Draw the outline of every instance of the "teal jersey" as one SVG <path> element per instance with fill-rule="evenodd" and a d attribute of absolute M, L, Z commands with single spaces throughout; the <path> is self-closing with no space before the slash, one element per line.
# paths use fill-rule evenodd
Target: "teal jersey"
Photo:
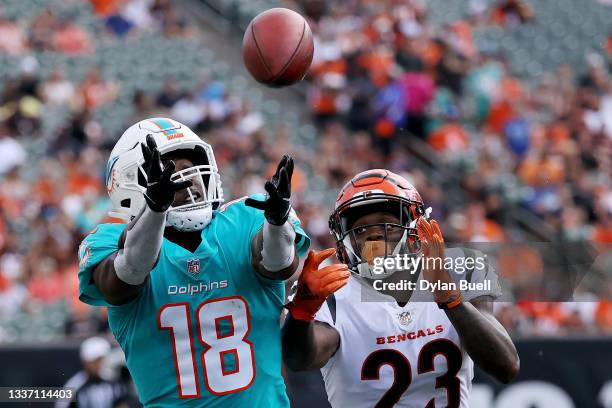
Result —
<path fill-rule="evenodd" d="M 107 307 L 110 328 L 125 353 L 128 368 L 134 380 L 141 402 L 147 407 L 172 407 L 177 406 L 200 407 L 289 407 L 281 369 L 280 315 L 285 299 L 284 281 L 261 277 L 251 265 L 251 241 L 264 222 L 263 212 L 244 205 L 244 198 L 215 211 L 211 222 L 202 232 L 202 242 L 193 253 L 164 238 L 159 260 L 136 299 L 122 306 L 114 306 L 106 303 L 101 293 L 92 281 L 92 272 L 95 266 L 118 249 L 118 241 L 125 224 L 102 224 L 86 237 L 79 249 L 80 268 L 79 273 L 80 299 L 89 304 Z M 297 232 L 297 252 L 302 256 L 309 247 L 310 241 L 293 212 L 291 219 Z"/>

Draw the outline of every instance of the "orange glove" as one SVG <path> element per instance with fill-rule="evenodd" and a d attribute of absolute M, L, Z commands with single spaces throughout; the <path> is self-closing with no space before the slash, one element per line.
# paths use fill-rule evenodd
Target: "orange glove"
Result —
<path fill-rule="evenodd" d="M 301 273 L 298 279 L 297 290 L 293 300 L 286 306 L 293 317 L 298 320 L 309 321 L 313 320 L 316 313 L 320 308 L 327 297 L 342 287 L 347 283 L 350 273 L 346 264 L 334 264 L 318 269 L 321 262 L 336 252 L 334 248 L 330 248 L 319 252 L 310 251 L 306 259 Z"/>
<path fill-rule="evenodd" d="M 431 268 L 424 268 L 424 278 L 431 283 L 454 283 L 453 279 L 443 267 L 445 254 L 444 240 L 438 224 L 436 220 L 429 222 L 422 216 L 417 222 L 417 229 L 424 251 L 425 258 L 424 265 Z M 434 293 L 434 300 L 441 308 L 448 309 L 452 308 L 460 304 L 463 299 L 460 290 L 436 290 Z M 440 257 L 441 261 L 435 259 Z M 430 258 L 428 262 L 426 258 Z"/>

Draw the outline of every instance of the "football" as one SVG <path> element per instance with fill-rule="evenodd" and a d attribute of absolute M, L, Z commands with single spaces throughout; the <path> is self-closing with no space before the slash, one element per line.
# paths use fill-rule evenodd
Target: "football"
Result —
<path fill-rule="evenodd" d="M 282 87 L 291 85 L 303 79 L 311 64 L 314 50 L 313 36 L 310 27 L 304 18 L 296 12 L 285 8 L 272 8 L 261 13 L 252 20 L 245 31 L 243 39 L 243 57 L 245 66 L 255 80 L 271 87 Z"/>

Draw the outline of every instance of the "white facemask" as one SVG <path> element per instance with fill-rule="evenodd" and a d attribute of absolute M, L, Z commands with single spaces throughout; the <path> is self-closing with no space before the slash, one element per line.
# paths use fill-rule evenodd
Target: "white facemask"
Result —
<path fill-rule="evenodd" d="M 166 223 L 167 226 L 171 226 L 180 231 L 188 232 L 201 230 L 207 226 L 211 221 L 213 212 L 211 204 L 207 204 L 200 208 L 180 209 L 170 209 L 167 214 Z"/>

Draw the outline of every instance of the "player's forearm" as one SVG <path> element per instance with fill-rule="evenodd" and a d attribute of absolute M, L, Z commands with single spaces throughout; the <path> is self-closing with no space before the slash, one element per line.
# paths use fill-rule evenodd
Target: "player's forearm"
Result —
<path fill-rule="evenodd" d="M 314 321 L 303 321 L 294 319 L 288 314 L 282 329 L 282 344 L 283 360 L 288 367 L 294 371 L 306 370 L 312 362 L 316 353 L 317 348 L 314 333 Z"/>
<path fill-rule="evenodd" d="M 304 321 L 295 319 L 288 313 L 282 329 L 282 344 L 283 360 L 287 367 L 294 371 L 310 370 L 322 367 L 332 355 L 328 350 L 334 350 L 338 347 L 326 347 L 324 343 L 329 342 L 327 334 L 322 332 L 323 328 L 316 325 L 314 321 Z"/>
<path fill-rule="evenodd" d="M 124 282 L 131 285 L 141 285 L 155 265 L 162 243 L 166 217 L 166 213 L 153 211 L 146 205 L 139 217 L 128 226 L 123 249 L 119 250 L 114 260 L 114 267 L 118 278 Z"/>
<path fill-rule="evenodd" d="M 265 220 L 262 230 L 262 238 L 263 242 L 261 254 L 262 258 L 261 264 L 267 271 L 274 272 L 280 271 L 292 265 L 295 257 L 295 241 L 296 233 L 293 226 L 289 221 L 280 226 L 273 225 Z"/>
<path fill-rule="evenodd" d="M 260 274 L 268 278 L 273 279 L 285 280 L 292 276 L 299 266 L 299 260 L 295 244 L 296 234 L 293 225 L 287 222 L 281 226 L 270 225 L 266 220 L 261 230 L 257 233 L 252 242 L 253 260 L 253 266 Z"/>
<path fill-rule="evenodd" d="M 482 313 L 471 303 L 465 302 L 454 308 L 446 311 L 447 316 L 459 334 L 462 344 L 470 356 L 479 367 L 502 383 L 508 383 L 518 374 L 520 363 L 516 349 L 506 330 L 493 317 L 489 317 Z"/>

